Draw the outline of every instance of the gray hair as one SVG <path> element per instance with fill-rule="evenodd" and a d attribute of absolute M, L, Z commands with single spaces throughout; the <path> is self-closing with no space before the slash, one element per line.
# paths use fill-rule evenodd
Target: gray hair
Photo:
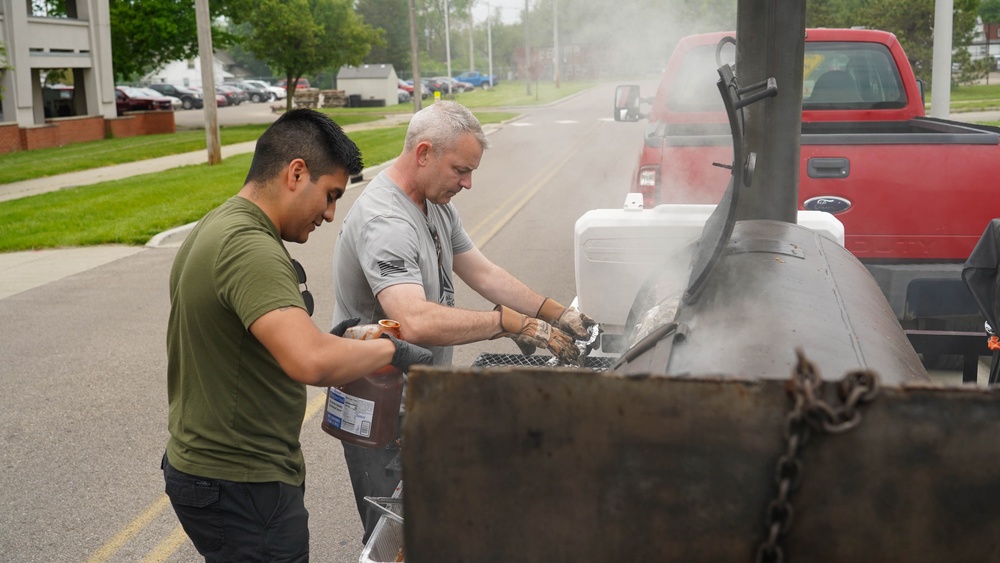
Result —
<path fill-rule="evenodd" d="M 422 109 L 414 114 L 410 121 L 405 138 L 404 151 L 408 152 L 413 150 L 420 142 L 429 141 L 435 153 L 450 149 L 463 134 L 472 134 L 484 149 L 489 148 L 489 142 L 478 120 L 467 108 L 456 102 L 450 101 L 439 101 Z"/>

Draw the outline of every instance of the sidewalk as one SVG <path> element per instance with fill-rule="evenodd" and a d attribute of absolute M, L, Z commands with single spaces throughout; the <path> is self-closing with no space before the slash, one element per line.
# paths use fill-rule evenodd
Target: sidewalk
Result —
<path fill-rule="evenodd" d="M 151 247 L 161 248 L 179 246 L 194 223 L 156 235 L 145 247 L 113 245 L 0 253 L 0 299 L 8 297 L 143 251 Z M 207 151 L 197 151 L 25 181 L 0 185 L 0 202 L 53 191 L 145 174 L 154 173 L 182 166 L 207 163 Z M 344 132 L 400 125 L 408 122 L 409 114 L 391 115 L 383 120 L 345 126 Z M 223 159 L 239 154 L 253 152 L 256 141 L 220 147 Z M 368 179 L 388 163 L 364 169 L 363 175 Z"/>

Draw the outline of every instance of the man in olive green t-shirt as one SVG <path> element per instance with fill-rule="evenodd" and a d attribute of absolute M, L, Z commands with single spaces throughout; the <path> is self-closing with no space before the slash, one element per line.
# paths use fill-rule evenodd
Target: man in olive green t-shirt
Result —
<path fill-rule="evenodd" d="M 324 387 L 345 384 L 389 363 L 405 371 L 413 364 L 431 362 L 430 351 L 393 338 L 368 341 L 342 339 L 343 330 L 359 321 L 353 318 L 324 334 L 311 320 L 311 295 L 299 291 L 306 274 L 286 251 L 283 241 L 304 243 L 313 229 L 333 219 L 337 200 L 343 195 L 349 177 L 361 171 L 361 155 L 354 143 L 327 116 L 311 110 L 294 110 L 283 115 L 260 136 L 245 184 L 239 193 L 205 216 L 185 240 L 175 259 L 169 281 L 171 307 L 167 334 L 169 423 L 170 436 L 163 462 L 167 494 L 186 533 L 207 561 L 308 561 L 309 538 L 304 497 L 305 468 L 299 437 L 306 404 L 306 384 Z"/>

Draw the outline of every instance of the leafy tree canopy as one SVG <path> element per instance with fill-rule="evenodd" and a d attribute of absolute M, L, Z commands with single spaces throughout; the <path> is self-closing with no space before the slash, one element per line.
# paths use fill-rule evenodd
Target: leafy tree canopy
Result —
<path fill-rule="evenodd" d="M 139 77 L 170 62 L 194 57 L 198 54 L 196 17 L 193 0 L 110 0 L 109 5 L 111 26 L 112 60 L 116 80 L 125 80 Z M 213 47 L 224 47 L 228 42 L 228 35 L 221 30 L 213 30 Z M 215 1 L 213 8 L 216 14 L 224 8 L 223 2 Z"/>
<path fill-rule="evenodd" d="M 887 31 L 894 33 L 907 55 L 918 79 L 929 81 L 932 73 L 933 48 L 934 0 L 808 0 L 806 13 L 807 27 L 844 27 L 859 26 Z M 954 58 L 957 63 L 968 59 L 968 51 L 964 48 L 970 44 L 974 36 L 980 0 L 954 0 L 953 35 Z"/>
<path fill-rule="evenodd" d="M 373 45 L 384 46 L 383 32 L 367 24 L 355 13 L 351 0 L 241 0 L 242 6 L 233 5 L 230 14 L 237 24 L 249 24 L 249 34 L 242 39 L 243 45 L 257 57 L 285 76 L 288 90 L 287 107 L 291 110 L 295 87 L 301 77 L 327 69 L 338 69 L 344 65 L 360 65 Z"/>
<path fill-rule="evenodd" d="M 990 23 L 1000 23 L 1000 0 L 980 0 L 979 14 L 983 22 Z"/>

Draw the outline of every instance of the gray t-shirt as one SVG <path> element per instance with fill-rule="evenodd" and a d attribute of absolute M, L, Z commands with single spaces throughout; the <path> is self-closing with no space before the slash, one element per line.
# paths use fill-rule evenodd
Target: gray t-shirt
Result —
<path fill-rule="evenodd" d="M 443 205 L 427 202 L 427 217 L 383 171 L 372 180 L 347 214 L 336 244 L 333 268 L 336 301 L 333 324 L 352 317 L 359 317 L 362 324 L 374 323 L 386 316 L 376 297 L 381 290 L 399 283 L 414 283 L 423 286 L 426 300 L 454 307 L 453 256 L 472 249 L 475 245 L 464 229 L 456 209 L 451 203 Z M 452 347 L 431 347 L 435 365 L 451 365 Z M 434 241 L 435 234 L 440 244 Z"/>

